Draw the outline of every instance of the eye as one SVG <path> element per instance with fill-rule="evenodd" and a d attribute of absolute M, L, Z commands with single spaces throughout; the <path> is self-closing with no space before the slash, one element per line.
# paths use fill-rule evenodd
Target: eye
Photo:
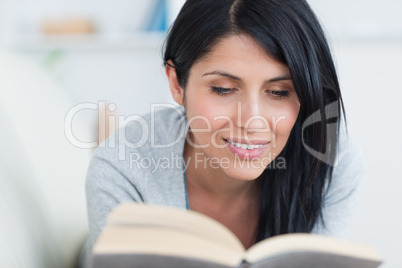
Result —
<path fill-rule="evenodd" d="M 237 89 L 235 88 L 229 88 L 219 87 L 211 86 L 211 92 L 215 93 L 222 96 L 227 95 L 233 94 Z"/>
<path fill-rule="evenodd" d="M 289 96 L 289 90 L 268 90 L 267 92 L 276 100 L 280 100 Z"/>

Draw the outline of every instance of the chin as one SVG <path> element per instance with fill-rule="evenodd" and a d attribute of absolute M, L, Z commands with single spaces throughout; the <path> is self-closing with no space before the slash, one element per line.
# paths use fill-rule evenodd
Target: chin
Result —
<path fill-rule="evenodd" d="M 250 168 L 238 168 L 240 167 L 234 168 L 232 166 L 231 170 L 226 172 L 226 174 L 234 179 L 246 181 L 251 181 L 256 179 L 263 173 L 264 169 L 256 168 L 248 167 Z"/>

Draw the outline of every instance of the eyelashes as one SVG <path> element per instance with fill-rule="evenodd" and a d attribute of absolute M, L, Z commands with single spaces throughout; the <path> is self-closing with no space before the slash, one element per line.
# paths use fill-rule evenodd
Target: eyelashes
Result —
<path fill-rule="evenodd" d="M 227 88 L 221 87 L 211 86 L 211 92 L 212 92 L 220 96 L 228 96 L 234 93 L 239 90 L 236 88 Z M 290 92 L 288 91 L 290 90 L 266 90 L 267 94 L 272 98 L 276 100 L 278 100 L 289 97 Z"/>
<path fill-rule="evenodd" d="M 229 88 L 219 87 L 211 86 L 211 92 L 216 93 L 218 95 L 222 96 L 226 95 L 230 95 L 234 93 L 237 89 L 235 88 Z"/>
<path fill-rule="evenodd" d="M 275 99 L 279 100 L 283 98 L 285 98 L 289 96 L 289 90 L 268 90 L 269 94 L 271 94 L 274 98 Z"/>

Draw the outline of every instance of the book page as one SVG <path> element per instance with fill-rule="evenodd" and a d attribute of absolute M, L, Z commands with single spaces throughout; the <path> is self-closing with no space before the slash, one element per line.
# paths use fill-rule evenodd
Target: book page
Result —
<path fill-rule="evenodd" d="M 381 262 L 381 258 L 377 251 L 373 247 L 363 244 L 342 240 L 335 238 L 312 234 L 303 234 L 286 234 L 273 237 L 260 242 L 253 246 L 247 251 L 245 259 L 251 263 L 256 262 L 269 256 L 279 255 L 294 252 L 319 252 L 361 259 L 365 259 L 376 262 Z"/>
<path fill-rule="evenodd" d="M 153 226 L 158 227 L 179 229 L 183 232 L 187 232 L 198 236 L 224 246 L 233 251 L 239 254 L 243 254 L 245 250 L 242 244 L 234 234 L 226 227 L 217 221 L 200 213 L 193 211 L 189 211 L 175 208 L 133 203 L 123 203 L 116 207 L 109 216 L 107 222 L 107 226 L 111 227 L 120 226 Z"/>
<path fill-rule="evenodd" d="M 95 245 L 93 251 L 95 255 L 114 255 L 153 256 L 164 256 L 181 258 L 186 259 L 194 259 L 196 262 L 201 260 L 205 262 L 210 262 L 229 267 L 237 267 L 241 260 L 243 255 L 220 244 L 214 242 L 209 239 L 205 238 L 186 232 L 182 232 L 180 229 L 160 228 L 154 226 L 150 227 L 138 227 L 132 228 L 128 226 L 122 226 L 118 227 L 114 226 L 105 228 L 102 233 L 98 241 Z"/>

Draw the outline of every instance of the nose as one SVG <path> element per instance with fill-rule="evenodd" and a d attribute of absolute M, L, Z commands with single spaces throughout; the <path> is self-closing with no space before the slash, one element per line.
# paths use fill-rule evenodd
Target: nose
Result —
<path fill-rule="evenodd" d="M 240 128 L 244 128 L 248 132 L 269 132 L 270 126 L 268 121 L 263 112 L 264 108 L 259 102 L 258 96 L 254 96 L 250 94 L 250 95 L 244 98 L 236 104 L 238 105 L 237 120 L 238 120 L 237 125 Z"/>

